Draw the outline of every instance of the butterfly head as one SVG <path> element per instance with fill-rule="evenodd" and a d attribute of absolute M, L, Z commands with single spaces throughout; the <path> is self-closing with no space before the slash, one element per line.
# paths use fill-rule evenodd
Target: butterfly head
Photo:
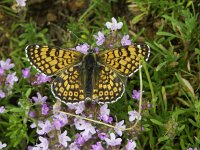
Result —
<path fill-rule="evenodd" d="M 86 52 L 90 54 L 96 53 L 95 52 L 95 50 L 94 49 L 90 49 Z"/>

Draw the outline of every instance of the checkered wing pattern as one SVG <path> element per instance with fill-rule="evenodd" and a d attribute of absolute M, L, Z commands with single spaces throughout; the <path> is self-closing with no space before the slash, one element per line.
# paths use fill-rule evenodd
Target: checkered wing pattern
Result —
<path fill-rule="evenodd" d="M 54 47 L 44 46 L 36 45 L 36 44 L 34 45 L 30 45 L 26 47 L 26 54 L 30 62 L 34 65 L 36 69 L 45 74 L 48 76 L 51 76 L 56 74 L 63 70 L 63 69 L 68 68 L 82 61 L 83 54 L 77 51 L 71 50 L 62 49 Z"/>
<path fill-rule="evenodd" d="M 98 62 L 104 65 L 105 66 L 109 67 L 115 71 L 116 72 L 124 76 L 130 76 L 135 72 L 137 71 L 140 66 L 139 60 L 140 61 L 142 57 L 147 61 L 149 57 L 150 52 L 150 48 L 145 44 L 135 44 L 133 45 L 120 47 L 115 49 L 107 50 L 99 53 L 99 54 L 97 57 Z"/>
<path fill-rule="evenodd" d="M 97 100 L 99 102 L 112 102 L 117 100 L 123 95 L 124 91 L 124 85 L 122 81 L 117 75 L 117 74 L 108 67 L 100 66 L 98 73 L 96 85 L 94 89 L 93 90 L 93 94 L 92 98 L 93 100 Z"/>
<path fill-rule="evenodd" d="M 55 97 L 60 98 L 58 99 L 63 100 L 66 102 L 75 103 L 73 102 L 84 101 L 85 99 L 83 87 L 81 80 L 81 70 L 80 66 L 73 66 L 68 69 L 64 70 L 60 75 L 55 78 L 52 84 L 52 91 Z"/>

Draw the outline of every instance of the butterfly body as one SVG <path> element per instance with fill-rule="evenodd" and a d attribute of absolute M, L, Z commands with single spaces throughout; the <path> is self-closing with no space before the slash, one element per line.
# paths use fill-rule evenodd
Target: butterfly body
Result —
<path fill-rule="evenodd" d="M 128 46 L 124 46 L 108 50 L 102 51 L 95 53 L 91 50 L 86 54 L 73 50 L 59 48 L 34 44 L 26 47 L 26 53 L 27 57 L 33 66 L 39 71 L 43 73 L 48 76 L 57 76 L 53 81 L 51 87 L 52 92 L 55 97 L 61 100 L 66 103 L 71 103 L 88 100 L 92 100 L 96 101 L 100 103 L 109 102 L 113 102 L 119 99 L 123 94 L 125 90 L 125 85 L 119 76 L 127 77 L 131 76 L 135 72 L 136 72 L 140 66 L 141 68 L 140 61 L 143 57 L 146 60 L 148 60 L 150 52 L 150 48 L 145 44 L 135 44 Z"/>
<path fill-rule="evenodd" d="M 95 76 L 97 76 L 97 71 L 98 67 L 96 58 L 96 54 L 92 53 L 94 52 L 90 52 L 84 56 L 82 61 L 82 65 L 80 67 L 82 68 L 82 72 L 83 82 L 82 82 L 84 86 L 85 95 L 86 99 L 90 100 L 92 99 L 93 89 L 95 85 Z"/>

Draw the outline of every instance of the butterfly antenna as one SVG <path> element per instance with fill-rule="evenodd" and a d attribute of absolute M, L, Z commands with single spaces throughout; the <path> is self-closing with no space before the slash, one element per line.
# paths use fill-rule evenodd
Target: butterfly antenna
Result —
<path fill-rule="evenodd" d="M 68 29 L 68 32 L 73 34 L 81 43 L 84 43 L 81 38 L 80 38 L 72 31 Z"/>

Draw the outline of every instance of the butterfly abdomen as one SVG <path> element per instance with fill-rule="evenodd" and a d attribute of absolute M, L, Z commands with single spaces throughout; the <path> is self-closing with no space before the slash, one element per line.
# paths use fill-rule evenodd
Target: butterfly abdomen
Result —
<path fill-rule="evenodd" d="M 83 81 L 84 88 L 85 92 L 85 99 L 90 100 L 92 100 L 93 89 L 95 84 L 95 71 L 97 64 L 96 60 L 96 56 L 92 53 L 89 53 L 83 57 L 82 69 Z"/>

